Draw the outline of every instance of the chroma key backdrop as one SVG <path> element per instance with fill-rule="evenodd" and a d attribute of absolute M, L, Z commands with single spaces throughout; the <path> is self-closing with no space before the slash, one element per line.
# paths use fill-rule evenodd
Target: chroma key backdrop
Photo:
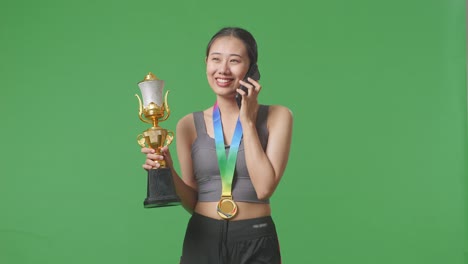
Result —
<path fill-rule="evenodd" d="M 0 264 L 179 263 L 185 228 L 190 215 L 181 207 L 146 209 L 142 205 L 146 194 L 146 173 L 141 167 L 144 161 L 135 137 L 150 126 L 138 120 L 137 84 L 150 71 L 165 82 L 171 115 L 161 126 L 174 131 L 178 120 L 190 112 L 206 109 L 214 104 L 214 97 L 206 79 L 205 48 L 212 35 L 223 26 L 241 26 L 251 31 L 258 41 L 262 89 L 259 99 L 262 104 L 281 104 L 290 108 L 294 116 L 293 139 L 288 166 L 279 187 L 271 200 L 272 214 L 277 226 L 284 263 L 359 264 L 467 264 L 467 206 L 466 3 L 461 0 L 428 1 L 420 0 L 371 1 L 367 0 L 305 1 L 148 1 L 91 1 L 19 0 L 0 3 Z M 177 152 L 174 143 L 169 147 L 175 158 Z"/>

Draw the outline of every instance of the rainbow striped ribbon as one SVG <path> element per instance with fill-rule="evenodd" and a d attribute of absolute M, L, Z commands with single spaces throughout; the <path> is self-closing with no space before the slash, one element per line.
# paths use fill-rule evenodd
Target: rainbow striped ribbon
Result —
<path fill-rule="evenodd" d="M 215 140 L 218 162 L 222 184 L 222 196 L 231 196 L 232 188 L 232 184 L 239 146 L 241 141 L 243 132 L 241 123 L 238 118 L 228 155 L 226 156 L 226 152 L 225 148 L 223 131 L 220 110 L 216 101 L 213 108 L 213 123 Z"/>

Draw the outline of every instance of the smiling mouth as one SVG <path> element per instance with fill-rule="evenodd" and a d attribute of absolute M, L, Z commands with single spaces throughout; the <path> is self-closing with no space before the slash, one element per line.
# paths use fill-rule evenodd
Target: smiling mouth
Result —
<path fill-rule="evenodd" d="M 215 78 L 216 82 L 219 87 L 229 87 L 232 83 L 234 80 L 235 79 L 227 78 Z"/>
<path fill-rule="evenodd" d="M 232 81 L 232 79 L 218 78 L 215 80 L 220 83 L 227 83 Z"/>

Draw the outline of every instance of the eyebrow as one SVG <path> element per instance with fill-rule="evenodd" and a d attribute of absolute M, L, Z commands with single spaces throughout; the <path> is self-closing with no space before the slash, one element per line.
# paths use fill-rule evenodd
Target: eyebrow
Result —
<path fill-rule="evenodd" d="M 222 53 L 218 52 L 213 52 L 208 55 L 222 55 Z M 229 56 L 234 56 L 243 57 L 241 55 L 237 54 L 229 54 Z"/>

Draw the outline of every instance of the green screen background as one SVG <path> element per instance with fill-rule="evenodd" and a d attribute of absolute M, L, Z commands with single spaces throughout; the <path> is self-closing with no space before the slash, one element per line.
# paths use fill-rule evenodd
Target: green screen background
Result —
<path fill-rule="evenodd" d="M 0 153 L 0 263 L 12 264 L 29 263 L 178 263 L 188 215 L 181 207 L 143 209 L 142 202 L 146 195 L 146 174 L 142 169 L 143 158 L 135 137 L 149 126 L 138 120 L 137 83 L 150 71 L 166 81 L 171 117 L 161 125 L 174 130 L 178 119 L 190 112 L 208 108 L 215 100 L 205 78 L 204 53 L 209 38 L 222 26 L 241 26 L 251 31 L 258 40 L 263 89 L 260 97 L 261 103 L 287 105 L 294 113 L 293 141 L 288 167 L 272 201 L 273 214 L 279 234 L 284 263 L 455 264 L 467 263 L 466 230 L 466 103 L 465 2 L 460 0 L 328 1 L 170 1 L 3 1 L 0 5 L 0 118 L 1 122 Z"/>

